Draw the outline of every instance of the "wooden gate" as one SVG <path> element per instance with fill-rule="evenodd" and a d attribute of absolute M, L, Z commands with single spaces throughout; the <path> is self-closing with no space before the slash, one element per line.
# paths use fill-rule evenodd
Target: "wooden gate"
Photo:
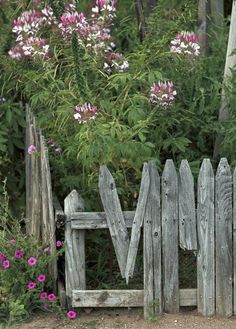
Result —
<path fill-rule="evenodd" d="M 164 312 L 173 313 L 179 312 L 180 306 L 197 306 L 200 313 L 206 316 L 217 314 L 228 316 L 236 313 L 236 262 L 233 256 L 236 252 L 236 170 L 233 177 L 227 161 L 224 157 L 220 162 L 215 176 L 210 160 L 206 158 L 202 163 L 198 178 L 196 198 L 195 194 L 193 177 L 187 160 L 182 160 L 178 174 L 172 160 L 167 160 L 161 178 L 153 161 L 144 164 L 138 201 L 136 211 L 122 211 L 114 180 L 106 166 L 100 167 L 99 188 L 104 212 L 84 212 L 84 202 L 76 191 L 72 191 L 65 200 L 64 207 L 66 218 L 65 232 L 66 248 L 65 258 L 66 264 L 66 297 L 73 307 L 138 307 L 143 306 L 145 318 Z M 109 228 L 122 277 L 128 282 L 133 275 L 141 231 L 143 228 L 144 290 L 86 290 L 85 265 L 85 229 L 103 229 Z M 179 269 L 178 254 L 179 248 L 197 253 L 197 289 L 179 289 Z M 131 228 L 131 235 L 130 239 L 126 228 Z"/>

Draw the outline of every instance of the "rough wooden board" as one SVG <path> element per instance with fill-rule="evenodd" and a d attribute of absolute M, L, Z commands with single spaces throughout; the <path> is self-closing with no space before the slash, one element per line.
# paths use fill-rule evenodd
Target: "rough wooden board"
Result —
<path fill-rule="evenodd" d="M 30 114 L 29 107 L 30 106 L 26 105 L 26 121 L 25 140 L 25 179 L 26 199 L 26 231 L 28 232 L 30 231 L 29 218 L 30 218 L 31 206 L 32 201 L 31 198 L 32 197 L 31 192 L 32 185 L 31 182 L 31 158 L 29 154 L 28 153 L 28 148 L 30 144 Z"/>
<path fill-rule="evenodd" d="M 73 296 L 73 301 L 72 306 L 75 307 L 140 307 L 144 306 L 144 290 L 73 290 L 72 294 Z M 180 306 L 197 306 L 197 289 L 180 289 L 179 302 Z"/>
<path fill-rule="evenodd" d="M 108 224 L 106 218 L 105 212 L 75 212 L 70 215 L 71 221 L 72 229 L 101 229 L 108 228 Z M 126 227 L 128 228 L 132 227 L 133 219 L 134 219 L 135 211 L 123 211 L 123 215 Z"/>
<path fill-rule="evenodd" d="M 79 230 L 81 231 L 71 229 L 71 222 L 67 220 L 65 227 L 65 240 L 66 244 L 65 249 L 65 266 L 66 288 L 66 295 L 68 298 L 68 304 L 72 296 L 72 290 L 77 289 L 86 289 L 85 266 L 85 253 L 84 234 L 84 230 Z M 78 210 L 84 209 L 84 203 L 82 199 L 74 189 L 66 198 L 64 201 L 64 209 L 66 217 L 70 217 L 71 212 L 80 211 Z"/>
<path fill-rule="evenodd" d="M 179 233 L 180 247 L 185 250 L 197 250 L 197 231 L 196 222 L 195 203 L 194 186 L 194 182 L 190 167 L 187 160 L 182 160 L 179 171 Z"/>
<path fill-rule="evenodd" d="M 199 24 L 198 33 L 201 38 L 201 53 L 203 53 L 206 55 L 208 52 L 208 41 L 207 37 L 209 22 L 209 16 L 211 7 L 210 4 L 210 0 L 199 0 L 198 3 L 198 26 Z"/>
<path fill-rule="evenodd" d="M 114 180 L 111 174 L 105 165 L 100 167 L 99 182 L 99 189 L 101 198 L 106 215 L 106 217 L 110 232 L 120 271 L 123 279 L 125 276 L 125 271 L 127 259 L 129 244 L 129 238 L 122 211 L 115 184 Z"/>
<path fill-rule="evenodd" d="M 197 223 L 199 247 L 197 259 L 197 270 L 198 292 L 198 311 L 205 316 L 211 316 L 215 314 L 215 274 L 214 245 L 215 241 L 214 236 L 214 176 L 213 168 L 209 159 L 204 159 L 198 177 L 198 194 L 197 217 Z"/>
<path fill-rule="evenodd" d="M 229 165 L 226 159 L 222 158 L 219 163 L 216 175 L 215 198 L 215 246 L 216 268 L 216 313 L 220 315 L 230 317 L 233 313 L 233 289 L 232 282 L 233 266 L 232 233 L 232 177 Z"/>
<path fill-rule="evenodd" d="M 64 285 L 62 281 L 60 279 L 58 282 L 58 289 L 57 287 L 58 293 L 58 297 L 60 302 L 60 306 L 64 309 L 66 308 L 66 294 Z"/>
<path fill-rule="evenodd" d="M 179 295 L 178 260 L 178 180 L 176 171 L 172 160 L 167 160 L 164 169 L 162 177 L 162 249 L 164 274 L 163 281 L 163 293 L 164 311 L 168 313 L 179 313 Z"/>
<path fill-rule="evenodd" d="M 144 269 L 144 318 L 147 319 L 157 313 L 162 313 L 162 301 L 161 268 L 161 231 L 160 208 L 160 177 L 154 161 L 150 161 L 148 164 L 149 168 L 150 183 L 148 196 L 144 221 Z"/>
<path fill-rule="evenodd" d="M 141 232 L 141 228 L 143 223 L 149 188 L 150 181 L 148 164 L 144 163 L 142 174 L 141 184 L 140 189 L 137 205 L 133 222 L 132 226 L 131 237 L 128 254 L 126 267 L 125 271 L 126 283 L 128 284 L 130 276 L 132 279 L 133 275 L 137 254 L 140 237 Z"/>
<path fill-rule="evenodd" d="M 234 302 L 233 307 L 234 311 L 234 315 L 236 315 L 236 168 L 234 169 L 233 178 L 233 256 L 234 254 L 233 263 L 233 276 L 234 280 L 233 293 Z"/>
<path fill-rule="evenodd" d="M 211 17 L 213 18 L 214 22 L 214 24 L 219 25 L 223 25 L 224 19 L 224 0 L 211 0 Z"/>

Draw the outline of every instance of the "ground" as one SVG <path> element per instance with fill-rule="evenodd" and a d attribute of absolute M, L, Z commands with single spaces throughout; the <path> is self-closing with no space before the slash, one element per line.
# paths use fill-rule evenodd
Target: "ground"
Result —
<path fill-rule="evenodd" d="M 165 314 L 154 321 L 155 320 L 144 321 L 143 318 L 142 309 L 125 310 L 117 309 L 115 310 L 94 310 L 88 314 L 83 311 L 76 320 L 63 320 L 52 314 L 40 314 L 34 317 L 30 322 L 22 324 L 16 326 L 16 329 L 93 329 L 175 329 L 179 328 L 184 329 L 236 329 L 236 317 L 226 318 L 215 317 L 211 318 L 203 317 L 197 314 L 196 311 L 187 312 L 183 312 L 177 315 L 171 315 Z"/>

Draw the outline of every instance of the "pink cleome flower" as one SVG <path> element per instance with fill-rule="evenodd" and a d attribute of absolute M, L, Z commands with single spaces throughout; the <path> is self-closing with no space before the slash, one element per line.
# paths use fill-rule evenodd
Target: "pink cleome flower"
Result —
<path fill-rule="evenodd" d="M 29 155 L 36 153 L 37 151 L 37 149 L 35 145 L 30 145 L 28 148 L 28 154 L 31 154 Z"/>
<path fill-rule="evenodd" d="M 18 259 L 22 258 L 24 254 L 25 253 L 21 250 L 16 250 L 15 253 L 15 257 Z"/>
<path fill-rule="evenodd" d="M 37 261 L 37 259 L 33 257 L 31 257 L 28 259 L 28 263 L 31 267 L 32 266 L 36 265 Z"/>
<path fill-rule="evenodd" d="M 50 301 L 54 301 L 56 298 L 55 294 L 52 293 L 48 295 L 48 300 Z"/>
<path fill-rule="evenodd" d="M 36 288 L 36 283 L 34 282 L 29 282 L 27 286 L 29 289 L 33 289 Z"/>
<path fill-rule="evenodd" d="M 191 56 L 196 57 L 200 55 L 200 53 L 199 36 L 194 33 L 185 31 L 180 32 L 182 33 L 176 35 L 175 39 L 171 41 L 171 45 L 170 50 L 173 53 L 182 54 Z"/>
<path fill-rule="evenodd" d="M 46 280 L 46 276 L 44 274 L 40 274 L 37 279 L 39 280 L 37 281 L 44 282 Z"/>
<path fill-rule="evenodd" d="M 5 259 L 2 263 L 2 267 L 5 269 L 9 268 L 10 266 L 10 261 L 6 259 L 6 261 Z"/>
<path fill-rule="evenodd" d="M 74 311 L 71 310 L 67 312 L 67 317 L 71 319 L 75 319 L 77 317 L 77 313 Z"/>
<path fill-rule="evenodd" d="M 44 292 L 40 294 L 40 298 L 42 299 L 46 299 L 47 298 L 47 294 L 48 293 Z"/>
<path fill-rule="evenodd" d="M 97 107 L 92 105 L 89 103 L 85 103 L 82 105 L 77 105 L 75 108 L 75 112 L 74 117 L 80 124 L 84 124 L 88 122 L 90 120 L 95 120 L 97 115 Z"/>
<path fill-rule="evenodd" d="M 175 89 L 174 90 L 174 85 L 172 81 L 165 82 L 159 81 L 158 80 L 158 84 L 154 83 L 152 87 L 151 88 L 150 98 L 150 102 L 157 105 L 165 108 L 170 106 L 173 105 L 174 100 L 177 93 Z"/>

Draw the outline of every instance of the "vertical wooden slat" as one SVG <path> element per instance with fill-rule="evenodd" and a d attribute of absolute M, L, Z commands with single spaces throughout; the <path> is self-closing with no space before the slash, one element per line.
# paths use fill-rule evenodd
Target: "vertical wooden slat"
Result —
<path fill-rule="evenodd" d="M 123 279 L 125 276 L 125 271 L 127 260 L 128 251 L 129 245 L 129 240 L 128 231 L 126 227 L 120 203 L 116 188 L 115 182 L 112 176 L 107 167 L 104 165 L 100 167 L 99 182 L 99 187 L 100 195 L 103 205 L 112 240 L 118 263 L 121 273 Z"/>
<path fill-rule="evenodd" d="M 216 238 L 215 242 L 216 268 L 216 313 L 225 316 L 231 316 L 233 313 L 233 298 L 232 275 L 233 271 L 232 238 L 232 177 L 229 165 L 226 159 L 222 158 L 219 164 L 216 175 L 215 200 L 215 222 Z"/>
<path fill-rule="evenodd" d="M 164 284 L 163 290 L 164 306 L 164 311 L 170 313 L 175 313 L 179 312 L 179 287 L 178 264 L 178 180 L 176 171 L 172 160 L 167 160 L 164 169 L 162 179 L 162 246 L 163 250 Z"/>
<path fill-rule="evenodd" d="M 236 315 L 236 168 L 234 169 L 233 178 L 233 274 L 234 278 L 233 293 L 233 298 L 234 302 L 233 305 L 234 311 L 234 315 Z"/>
<path fill-rule="evenodd" d="M 142 174 L 141 184 L 140 189 L 137 205 L 133 222 L 132 227 L 131 236 L 128 254 L 127 259 L 127 263 L 125 272 L 127 285 L 128 284 L 129 278 L 134 276 L 133 275 L 137 254 L 140 237 L 141 233 L 141 229 L 143 222 L 147 200 L 147 199 L 149 188 L 150 181 L 149 174 L 148 164 L 144 163 Z"/>
<path fill-rule="evenodd" d="M 30 145 L 30 117 L 29 108 L 27 104 L 26 109 L 26 122 L 25 141 L 25 174 L 26 194 L 26 231 L 29 232 L 29 223 L 31 204 L 31 178 L 31 158 L 29 154 L 28 153 L 28 148 Z"/>
<path fill-rule="evenodd" d="M 144 221 L 144 292 L 144 318 L 148 319 L 156 313 L 162 313 L 162 288 L 161 279 L 162 281 L 161 272 L 161 230 L 160 207 L 160 177 L 154 161 L 150 161 L 148 164 L 149 168 L 150 183 L 145 214 Z"/>
<path fill-rule="evenodd" d="M 224 17 L 224 0 L 211 0 L 211 16 L 213 19 L 215 24 L 218 25 L 223 25 Z"/>
<path fill-rule="evenodd" d="M 84 210 L 84 204 L 83 200 L 74 189 L 66 198 L 64 201 L 64 209 L 66 217 L 65 234 L 65 240 L 66 244 L 65 249 L 65 269 L 66 293 L 68 305 L 71 305 L 72 291 L 73 289 L 86 290 L 85 265 L 85 235 L 84 230 L 71 230 L 70 214 L 73 212 L 80 211 Z"/>
<path fill-rule="evenodd" d="M 198 299 L 198 311 L 206 316 L 211 316 L 215 314 L 215 275 L 214 242 L 215 242 L 214 235 L 214 174 L 210 159 L 204 159 L 200 171 L 198 179 L 198 194 L 197 217 L 197 223 L 199 247 L 198 251 L 197 262 Z"/>
<path fill-rule="evenodd" d="M 185 250 L 197 250 L 196 216 L 195 211 L 194 182 L 190 167 L 187 160 L 182 160 L 179 171 L 179 231 L 180 247 Z"/>

